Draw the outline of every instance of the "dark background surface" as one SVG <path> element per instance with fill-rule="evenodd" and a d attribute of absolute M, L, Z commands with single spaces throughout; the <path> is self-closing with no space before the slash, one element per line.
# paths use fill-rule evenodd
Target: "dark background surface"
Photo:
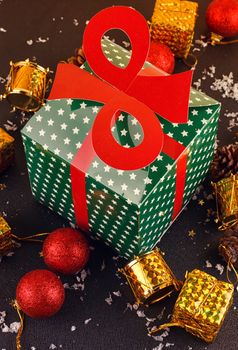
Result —
<path fill-rule="evenodd" d="M 234 350 L 238 348 L 237 320 L 238 316 L 236 307 L 238 303 L 237 290 L 235 294 L 235 301 L 215 342 L 209 346 L 182 330 L 173 328 L 163 342 L 147 336 L 146 319 L 141 312 L 130 308 L 134 301 L 130 290 L 123 278 L 116 273 L 117 267 L 123 265 L 124 261 L 117 258 L 115 253 L 101 242 L 91 241 L 92 252 L 90 261 L 86 269 L 87 276 L 84 282 L 84 290 L 67 289 L 65 303 L 60 313 L 48 320 L 34 320 L 26 317 L 24 332 L 22 338 L 22 349 L 33 349 L 42 350 L 53 348 L 69 350 L 150 349 L 195 350 L 199 349 L 222 350 Z M 143 13 L 148 20 L 151 16 L 154 4 L 152 0 L 125 1 L 97 0 L 79 1 L 53 0 L 31 1 L 0 0 L 0 28 L 4 28 L 6 32 L 0 29 L 0 76 L 4 78 L 8 75 L 10 60 L 17 61 L 27 58 L 36 59 L 39 64 L 54 70 L 59 60 L 69 57 L 80 44 L 85 22 L 100 9 L 113 4 L 131 5 Z M 217 252 L 217 241 L 220 234 L 217 230 L 209 209 L 214 208 L 214 201 L 206 197 L 210 190 L 208 179 L 204 185 L 162 240 L 160 246 L 166 253 L 166 259 L 178 278 L 182 279 L 186 270 L 190 271 L 196 267 L 225 280 L 225 271 L 221 276 L 215 264 L 225 265 Z M 0 192 L 0 210 L 6 217 L 15 234 L 24 235 L 50 231 L 67 223 L 57 215 L 34 201 L 30 191 L 20 132 L 24 119 L 23 113 L 13 113 L 6 101 L 0 104 L 0 127 L 9 120 L 16 124 L 18 129 L 11 133 L 16 139 L 16 160 L 14 166 L 0 176 L 0 183 L 6 184 L 7 188 Z M 235 127 L 228 131 L 228 118 L 223 115 L 227 112 L 237 112 L 237 101 L 229 98 L 223 98 L 221 93 L 210 90 L 214 77 L 207 76 L 203 71 L 213 64 L 216 68 L 215 76 L 219 78 L 233 71 L 237 82 L 237 45 L 222 47 L 208 47 L 200 58 L 195 74 L 194 81 L 202 78 L 202 90 L 211 96 L 221 101 L 223 105 L 219 133 L 219 139 L 222 144 L 233 142 Z M 19 320 L 9 304 L 15 295 L 15 288 L 20 277 L 30 270 L 45 267 L 39 255 L 41 244 L 33 243 L 26 243 L 16 250 L 13 256 L 4 258 L 0 264 L 0 311 L 7 311 L 6 324 Z M 158 318 L 151 326 L 167 321 L 175 300 L 175 296 L 149 308 L 140 307 L 147 317 Z M 196 28 L 196 39 L 207 32 L 204 16 L 208 1 L 199 0 L 199 15 Z M 0 331 L 0 349 L 11 350 L 15 348 L 15 334 L 5 333 Z M 71 285 L 77 282 L 76 277 L 62 277 L 62 282 Z M 177 70 L 187 69 L 181 62 L 177 62 Z M 187 234 L 192 228 L 196 233 L 193 239 Z M 105 300 L 111 294 L 112 298 L 111 306 Z M 40 37 L 44 39 L 49 38 L 45 43 L 36 41 Z M 205 205 L 198 205 L 200 199 L 204 199 Z M 206 267 L 206 259 L 211 263 L 212 267 Z M 2 78 L 0 87 L 3 92 L 4 82 Z M 71 331 L 71 326 L 76 326 L 76 331 Z M 74 19 L 78 20 L 78 25 L 74 25 Z M 163 316 L 160 321 L 161 311 Z"/>

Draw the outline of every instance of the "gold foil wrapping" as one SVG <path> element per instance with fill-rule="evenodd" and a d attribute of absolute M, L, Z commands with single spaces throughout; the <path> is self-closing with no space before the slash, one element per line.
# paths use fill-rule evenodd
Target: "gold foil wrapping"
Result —
<path fill-rule="evenodd" d="M 212 183 L 214 188 L 216 197 L 217 215 L 218 220 L 221 224 L 220 229 L 225 229 L 234 224 L 238 221 L 238 175 L 231 175 L 231 176 L 220 181 L 216 183 Z"/>
<path fill-rule="evenodd" d="M 182 288 L 175 305 L 172 316 L 171 323 L 165 324 L 153 331 L 153 333 L 158 331 L 167 327 L 176 326 L 182 327 L 187 331 L 209 343 L 214 341 L 222 325 L 226 315 L 233 301 L 234 288 L 233 284 L 221 281 L 210 275 L 197 269 L 187 274 L 185 282 Z"/>
<path fill-rule="evenodd" d="M 193 39 L 196 20 L 198 7 L 198 4 L 195 2 L 179 0 L 156 0 L 154 11 L 151 22 L 151 28 L 150 26 L 151 34 L 152 38 L 161 42 L 169 46 L 173 53 L 178 57 L 187 58 Z"/>
<path fill-rule="evenodd" d="M 0 216 L 0 256 L 6 255 L 13 247 L 13 244 L 11 234 L 11 228 L 2 216 Z"/>
<path fill-rule="evenodd" d="M 12 162 L 14 158 L 14 138 L 12 137 L 5 131 L 1 128 L 0 129 L 0 173 L 6 169 Z"/>
<path fill-rule="evenodd" d="M 49 70 L 44 68 L 40 66 L 35 63 L 31 62 L 27 58 L 27 60 L 14 63 L 10 62 L 11 67 L 6 88 L 6 93 L 1 97 L 7 98 L 10 104 L 16 108 L 29 112 L 33 111 L 37 111 L 44 103 L 45 94 L 47 85 L 47 77 Z"/>
<path fill-rule="evenodd" d="M 174 290 L 178 290 L 181 288 L 181 284 L 176 278 L 163 258 L 161 254 L 158 249 L 156 249 L 143 255 L 135 257 L 135 259 L 125 266 L 121 271 L 126 277 L 131 288 L 133 292 L 137 302 L 141 304 L 151 304 L 156 302 L 170 295 Z"/>

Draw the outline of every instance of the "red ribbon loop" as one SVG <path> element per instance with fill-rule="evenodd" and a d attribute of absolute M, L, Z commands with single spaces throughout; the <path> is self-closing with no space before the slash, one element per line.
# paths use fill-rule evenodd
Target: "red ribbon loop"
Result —
<path fill-rule="evenodd" d="M 160 153 L 163 146 L 163 151 L 174 159 L 178 158 L 175 200 L 173 218 L 177 215 L 182 206 L 184 189 L 186 177 L 186 153 L 179 157 L 185 147 L 167 136 L 163 145 L 164 137 L 159 120 L 153 111 L 172 122 L 186 123 L 188 119 L 188 108 L 190 89 L 192 77 L 192 71 L 169 76 L 161 76 L 161 71 L 153 69 L 153 74 L 149 73 L 151 69 L 141 70 L 146 60 L 149 48 L 149 32 L 147 24 L 142 15 L 132 8 L 121 6 L 116 6 L 102 11 L 92 18 L 85 30 L 83 45 L 87 61 L 92 69 L 104 82 L 84 71 L 70 64 L 59 64 L 49 99 L 68 98 L 78 98 L 98 101 L 104 104 L 96 118 L 92 129 L 71 164 L 71 171 L 72 189 L 77 223 L 85 229 L 88 230 L 88 215 L 86 199 L 86 187 L 85 174 L 97 154 L 104 162 L 113 167 L 124 170 L 132 170 L 142 168 L 152 163 Z M 129 64 L 125 69 L 119 68 L 110 63 L 102 51 L 101 42 L 103 35 L 109 30 L 115 28 L 120 29 L 128 35 L 132 46 L 132 54 Z M 135 148 L 127 149 L 119 145 L 114 139 L 111 133 L 111 127 L 117 116 L 119 111 L 124 111 L 136 117 L 141 124 L 144 132 L 143 142 Z"/>
<path fill-rule="evenodd" d="M 163 144 L 163 134 L 161 126 L 156 116 L 151 109 L 144 104 L 133 98 L 123 93 L 118 93 L 118 95 L 102 108 L 98 114 L 93 126 L 92 133 L 93 146 L 96 153 L 104 162 L 112 167 L 123 170 L 135 170 L 140 169 L 152 163 L 161 151 Z M 114 138 L 111 131 L 112 123 L 112 116 L 118 116 L 120 111 L 124 111 L 131 115 L 133 114 L 140 123 L 144 132 L 144 137 L 142 142 L 138 146 L 131 148 L 122 147 Z M 103 131 L 103 142 L 102 139 L 102 129 Z"/>
<path fill-rule="evenodd" d="M 132 8 L 123 6 L 114 6 L 103 10 L 96 14 L 89 22 L 85 30 L 83 40 L 83 48 L 89 65 L 98 77 L 121 90 L 126 91 L 129 86 L 136 77 L 142 68 L 146 60 L 149 51 L 150 41 L 150 36 L 147 23 L 144 17 L 138 12 Z M 102 50 L 101 39 L 110 29 L 119 29 L 125 32 L 129 38 L 132 45 L 132 53 L 130 61 L 126 68 L 120 68 L 111 63 L 105 56 Z"/>
<path fill-rule="evenodd" d="M 101 79 L 141 101 L 160 115 L 172 122 L 181 123 L 186 123 L 188 118 L 188 105 L 191 83 L 193 74 L 191 70 L 186 72 L 170 76 L 163 76 L 158 72 L 158 76 L 150 76 L 144 75 L 142 70 L 148 54 L 150 45 L 150 36 L 147 23 L 144 17 L 138 12 L 130 7 L 122 6 L 114 6 L 103 10 L 96 14 L 90 21 L 85 29 L 83 41 L 83 46 L 86 58 L 89 65 L 95 74 Z M 119 29 L 125 32 L 130 40 L 132 48 L 132 52 L 130 61 L 126 68 L 123 69 L 116 66 L 109 61 L 103 52 L 101 42 L 103 35 L 111 29 Z M 173 100 L 173 104 L 169 103 Z"/>

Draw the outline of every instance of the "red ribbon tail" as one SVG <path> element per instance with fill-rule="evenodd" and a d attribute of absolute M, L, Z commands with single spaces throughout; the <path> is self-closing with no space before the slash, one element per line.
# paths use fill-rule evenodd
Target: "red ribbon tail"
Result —
<path fill-rule="evenodd" d="M 75 215 L 77 224 L 83 229 L 88 232 L 89 226 L 87 200 L 87 196 L 86 175 L 87 171 L 91 164 L 95 156 L 95 154 L 92 143 L 92 136 L 91 132 L 90 132 L 84 142 L 80 149 L 75 156 L 71 164 L 70 170 L 71 172 L 72 193 L 74 206 Z"/>
<path fill-rule="evenodd" d="M 176 193 L 175 197 L 174 206 L 172 217 L 172 221 L 173 220 L 177 217 L 181 210 L 183 205 L 183 198 L 186 180 L 187 160 L 187 152 L 183 152 L 177 161 L 176 172 Z"/>
<path fill-rule="evenodd" d="M 185 146 L 179 143 L 175 140 L 167 135 L 164 135 L 164 143 L 163 152 L 165 153 L 172 158 L 172 159 L 177 160 L 176 167 L 176 177 L 175 196 L 173 212 L 172 216 L 172 220 L 174 220 L 182 209 L 184 192 L 186 180 L 187 160 L 187 152 Z"/>

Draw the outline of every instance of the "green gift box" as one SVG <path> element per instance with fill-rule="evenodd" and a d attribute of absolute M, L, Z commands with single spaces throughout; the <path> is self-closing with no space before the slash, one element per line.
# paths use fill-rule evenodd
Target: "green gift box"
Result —
<path fill-rule="evenodd" d="M 176 124 L 158 116 L 165 135 L 177 141 L 177 145 L 181 145 L 184 149 L 181 154 L 173 156 L 167 154 L 162 151 L 154 161 L 143 169 L 133 170 L 122 170 L 113 168 L 106 164 L 96 155 L 87 170 L 85 179 L 86 197 L 81 199 L 86 201 L 88 220 L 88 229 L 91 234 L 100 238 L 113 247 L 124 257 L 129 258 L 143 253 L 152 249 L 158 242 L 182 209 L 187 203 L 197 186 L 202 182 L 206 175 L 213 155 L 220 109 L 220 104 L 201 92 L 191 89 L 189 105 L 189 116 L 187 124 Z M 45 106 L 35 114 L 23 129 L 22 132 L 32 192 L 37 200 L 75 224 L 75 207 L 72 192 L 70 166 L 76 154 L 81 147 L 90 131 L 97 115 L 104 104 L 93 101 L 67 98 L 69 99 L 48 100 Z M 115 139 L 124 147 L 136 147 L 143 138 L 143 130 L 135 118 L 125 113 L 121 114 L 111 129 Z M 130 59 L 130 53 L 123 48 L 109 41 L 104 39 L 102 45 L 105 55 L 111 62 L 120 67 L 125 67 Z M 81 68 L 93 73 L 86 62 Z M 181 180 L 180 172 L 185 166 L 184 179 Z M 156 68 L 146 62 L 145 67 Z"/>

